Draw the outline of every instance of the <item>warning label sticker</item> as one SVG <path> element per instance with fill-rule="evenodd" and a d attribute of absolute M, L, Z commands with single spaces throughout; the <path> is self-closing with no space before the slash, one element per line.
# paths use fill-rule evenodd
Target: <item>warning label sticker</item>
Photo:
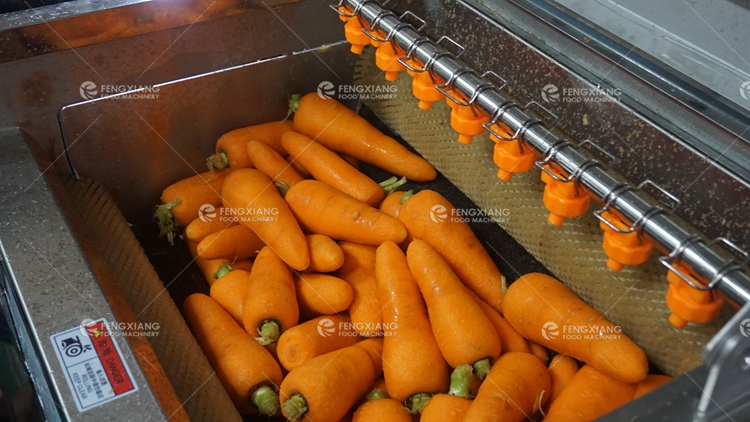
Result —
<path fill-rule="evenodd" d="M 137 391 L 137 386 L 127 365 L 122 358 L 122 354 L 108 327 L 106 320 L 102 318 L 74 328 L 52 335 L 51 339 L 80 412 L 85 411 L 116 399 L 133 392 Z"/>

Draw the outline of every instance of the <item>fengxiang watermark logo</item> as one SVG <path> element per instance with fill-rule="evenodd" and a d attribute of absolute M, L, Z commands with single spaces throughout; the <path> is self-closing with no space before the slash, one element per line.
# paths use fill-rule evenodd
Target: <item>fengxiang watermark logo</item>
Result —
<path fill-rule="evenodd" d="M 740 331 L 741 334 L 745 337 L 750 337 L 750 317 L 749 319 L 745 319 L 741 322 L 739 327 Z"/>
<path fill-rule="evenodd" d="M 318 323 L 317 330 L 319 335 L 323 337 L 330 337 L 335 335 L 342 336 L 357 336 L 360 332 L 368 334 L 373 337 L 380 337 L 393 336 L 397 327 L 397 323 L 367 323 L 339 322 L 337 326 L 333 320 L 327 318 L 323 318 Z"/>
<path fill-rule="evenodd" d="M 246 207 L 242 208 L 224 207 L 217 208 L 210 204 L 203 204 L 199 209 L 199 219 L 204 222 L 207 223 L 217 220 L 220 222 L 230 223 L 249 222 L 273 222 L 277 221 L 279 212 L 278 208 L 266 207 Z"/>
<path fill-rule="evenodd" d="M 579 325 L 564 325 L 561 327 L 555 322 L 549 321 L 544 324 L 541 329 L 542 337 L 546 340 L 551 341 L 560 337 L 564 340 L 619 340 L 622 336 L 622 330 L 620 326 Z"/>
<path fill-rule="evenodd" d="M 108 322 L 103 326 L 97 321 L 90 319 L 84 319 L 80 324 L 79 330 L 83 336 L 92 336 L 96 338 L 103 336 L 120 337 L 118 336 L 129 337 L 155 337 L 159 335 L 160 325 L 158 322 L 148 323 L 134 322 L 130 323 L 116 322 Z M 99 328 L 107 328 L 104 330 Z"/>
<path fill-rule="evenodd" d="M 318 85 L 317 92 L 320 98 L 325 99 L 350 100 L 350 99 L 373 100 L 378 100 L 395 99 L 399 88 L 393 84 L 344 85 L 335 85 L 329 81 L 323 81 Z"/>
<path fill-rule="evenodd" d="M 743 99 L 748 100 L 750 100 L 750 81 L 746 81 L 741 84 L 740 89 L 740 95 Z"/>
<path fill-rule="evenodd" d="M 84 81 L 79 88 L 79 93 L 83 99 L 87 100 L 102 97 L 108 97 L 116 99 L 144 99 L 151 100 L 158 99 L 159 95 L 159 87 L 148 85 L 116 85 L 106 84 L 98 85 L 91 81 Z"/>
<path fill-rule="evenodd" d="M 458 222 L 463 221 L 469 223 L 508 223 L 511 214 L 509 209 L 481 209 L 471 208 L 467 209 L 457 208 L 453 208 L 449 211 L 445 206 L 438 204 L 430 208 L 429 216 L 432 221 L 436 223 L 453 222 Z"/>
<path fill-rule="evenodd" d="M 596 87 L 594 88 L 563 88 L 561 91 L 555 84 L 548 84 L 541 89 L 541 96 L 544 101 L 548 103 L 557 103 L 561 101 L 564 103 L 593 103 L 618 102 L 622 92 L 619 88 L 612 88 L 604 89 Z"/>

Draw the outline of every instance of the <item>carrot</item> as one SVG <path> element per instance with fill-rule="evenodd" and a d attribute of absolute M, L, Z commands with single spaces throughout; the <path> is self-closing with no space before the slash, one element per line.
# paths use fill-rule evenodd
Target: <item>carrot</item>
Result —
<path fill-rule="evenodd" d="M 402 403 L 394 399 L 388 398 L 374 398 L 361 405 L 354 413 L 353 422 L 380 422 L 384 421 L 393 422 L 412 422 L 412 418 L 404 407 Z"/>
<path fill-rule="evenodd" d="M 400 210 L 402 206 L 400 202 L 401 198 L 408 192 L 400 191 L 394 191 L 385 198 L 381 203 L 379 207 L 380 211 L 392 217 L 397 218 L 399 217 Z"/>
<path fill-rule="evenodd" d="M 309 271 L 325 273 L 334 271 L 338 269 L 343 265 L 344 259 L 343 252 L 337 243 L 327 236 L 319 234 L 308 234 L 306 237 L 310 254 L 310 264 L 308 268 Z"/>
<path fill-rule="evenodd" d="M 276 121 L 237 129 L 228 132 L 221 136 L 217 142 L 215 150 L 216 154 L 208 158 L 209 169 L 214 168 L 220 169 L 228 167 L 232 171 L 237 169 L 251 167 L 253 163 L 247 153 L 246 144 L 252 140 L 260 141 L 269 145 L 282 156 L 287 155 L 281 144 L 281 137 L 286 131 L 294 130 L 294 125 L 290 122 L 280 122 Z"/>
<path fill-rule="evenodd" d="M 549 353 L 545 347 L 539 344 L 529 340 L 528 344 L 531 353 L 542 361 L 543 364 L 547 365 L 550 361 L 549 357 Z"/>
<path fill-rule="evenodd" d="M 254 167 L 276 182 L 280 182 L 290 186 L 300 181 L 305 180 L 281 155 L 268 145 L 259 141 L 251 141 L 247 143 L 247 153 L 253 163 Z M 288 134 L 296 132 L 286 132 L 285 137 Z"/>
<path fill-rule="evenodd" d="M 277 349 L 279 360 L 283 367 L 290 371 L 296 368 L 312 358 L 353 345 L 361 340 L 353 329 L 349 315 L 343 314 L 341 315 L 326 315 L 312 319 L 289 329 L 280 336 Z"/>
<path fill-rule="evenodd" d="M 221 187 L 227 175 L 227 171 L 219 171 L 215 172 L 205 172 L 179 181 L 164 189 L 161 196 L 162 205 L 157 206 L 155 217 L 158 221 L 160 232 L 159 237 L 166 236 L 170 244 L 173 244 L 173 237 L 177 226 L 185 227 L 199 216 L 200 209 L 207 205 L 215 208 L 221 205 L 220 193 Z"/>
<path fill-rule="evenodd" d="M 183 304 L 184 316 L 197 341 L 238 410 L 243 413 L 260 413 L 271 416 L 279 412 L 279 398 L 275 388 L 282 382 L 282 375 L 279 366 L 270 354 L 239 326 L 228 313 L 224 311 L 218 303 L 206 295 L 196 293 L 189 296 Z"/>
<path fill-rule="evenodd" d="M 197 252 L 198 244 L 189 240 L 186 241 L 189 250 L 194 259 L 195 262 L 203 274 L 210 287 L 220 276 L 217 272 L 224 266 L 228 266 L 231 262 L 226 259 L 221 259 L 209 260 L 199 257 Z M 229 269 L 224 271 L 224 273 L 231 270 L 231 266 Z"/>
<path fill-rule="evenodd" d="M 450 377 L 448 367 L 442 356 L 428 319 L 427 311 L 423 302 L 419 288 L 411 275 L 405 255 L 394 242 L 384 242 L 376 251 L 376 272 L 377 284 L 382 311 L 384 327 L 391 327 L 384 338 L 383 358 L 388 364 L 384 366 L 383 371 L 390 396 L 401 402 L 411 399 L 407 405 L 422 402 L 421 396 L 429 396 L 433 393 L 447 392 Z M 409 408 L 414 413 L 418 413 L 422 409 Z"/>
<path fill-rule="evenodd" d="M 503 353 L 512 352 L 516 352 L 531 353 L 530 345 L 501 315 L 500 313 L 478 297 L 475 293 L 469 290 L 470 294 L 493 325 L 499 337 L 501 345 L 501 349 Z"/>
<path fill-rule="evenodd" d="M 344 311 L 349 307 L 353 299 L 353 290 L 350 284 L 340 278 L 324 274 L 304 273 L 296 273 L 294 277 L 295 289 L 300 312 L 303 319 L 309 319 L 316 316 L 327 314 L 332 314 Z"/>
<path fill-rule="evenodd" d="M 248 259 L 240 259 L 242 260 L 237 260 L 231 263 L 231 268 L 237 270 L 241 270 L 249 272 L 252 270 L 253 262 L 252 260 Z"/>
<path fill-rule="evenodd" d="M 306 179 L 311 179 L 312 175 L 296 160 L 294 156 L 290 155 L 289 155 L 285 157 L 285 161 L 287 161 L 300 175 Z"/>
<path fill-rule="evenodd" d="M 479 377 L 484 378 L 489 369 L 489 365 L 501 354 L 501 343 L 495 328 L 465 287 L 438 253 L 424 241 L 416 240 L 409 245 L 407 253 L 407 261 L 412 274 L 417 283 L 426 303 L 432 328 L 442 355 L 451 367 L 455 368 L 464 364 L 473 365 Z"/>
<path fill-rule="evenodd" d="M 537 273 L 531 273 L 520 278 L 508 288 L 503 304 L 506 320 L 525 338 L 560 353 L 590 364 L 603 373 L 624 382 L 633 383 L 641 381 L 647 375 L 648 365 L 645 353 L 616 326 L 604 318 L 604 316 L 586 304 L 570 289 L 552 277 Z"/>
<path fill-rule="evenodd" d="M 510 352 L 501 356 L 494 365 L 465 416 L 464 420 L 474 422 L 491 421 L 520 422 L 528 418 L 535 413 L 548 398 L 551 387 L 550 377 L 546 367 L 533 355 L 526 353 Z"/>
<path fill-rule="evenodd" d="M 242 317 L 244 328 L 250 333 L 257 332 L 260 336 L 257 340 L 264 345 L 278 340 L 280 333 L 298 324 L 299 312 L 292 276 L 288 268 L 270 247 L 264 247 L 259 254 L 254 263 L 244 295 Z"/>
<path fill-rule="evenodd" d="M 661 386 L 669 382 L 673 379 L 671 376 L 663 375 L 647 375 L 642 381 L 637 384 L 634 395 L 634 399 L 635 399 L 647 394 Z"/>
<path fill-rule="evenodd" d="M 635 392 L 635 384 L 630 384 L 619 381 L 600 372 L 590 365 L 584 365 L 577 373 L 551 406 L 544 422 L 587 422 L 595 419 L 611 411 L 632 400 Z"/>
<path fill-rule="evenodd" d="M 433 396 L 422 412 L 420 422 L 463 422 L 465 415 L 473 401 L 460 397 L 447 394 L 438 394 Z"/>
<path fill-rule="evenodd" d="M 423 240 L 435 249 L 449 264 L 451 268 L 463 283 L 494 308 L 502 313 L 501 303 L 503 299 L 502 280 L 501 273 L 485 249 L 467 224 L 461 219 L 453 205 L 439 193 L 429 190 L 424 190 L 410 197 L 406 195 L 402 198 L 402 207 L 398 218 L 406 226 L 410 236 Z"/>
<path fill-rule="evenodd" d="M 561 393 L 569 384 L 579 369 L 577 361 L 569 356 L 558 354 L 550 361 L 548 368 L 551 380 L 551 388 L 549 398 L 544 407 L 545 412 L 548 412 L 551 406 Z"/>
<path fill-rule="evenodd" d="M 230 270 L 229 272 L 219 277 L 210 287 L 210 296 L 226 310 L 234 319 L 238 324 L 242 324 L 242 313 L 243 301 L 249 278 L 249 273 L 242 270 Z"/>
<path fill-rule="evenodd" d="M 340 246 L 345 256 L 345 262 L 338 272 L 339 277 L 347 281 L 352 287 L 354 293 L 353 300 L 349 308 L 349 314 L 358 334 L 364 337 L 378 336 L 382 331 L 383 319 L 377 284 L 375 268 L 376 264 L 376 247 L 347 242 L 341 242 Z"/>
<path fill-rule="evenodd" d="M 255 232 L 241 225 L 236 225 L 207 236 L 198 244 L 198 254 L 201 258 L 208 259 L 243 259 L 255 257 L 260 249 L 266 246 Z"/>
<path fill-rule="evenodd" d="M 413 153 L 393 139 L 383 134 L 360 116 L 334 99 L 323 99 L 315 93 L 306 94 L 299 102 L 294 118 L 294 124 L 298 132 L 305 134 L 330 149 L 350 155 L 360 160 L 374 165 L 394 174 L 416 181 L 427 181 L 435 179 L 436 171 L 427 161 Z"/>
<path fill-rule="evenodd" d="M 374 381 L 382 372 L 382 339 L 368 339 L 356 344 L 312 359 L 291 371 L 280 385 L 280 395 L 282 411 L 289 421 L 297 421 L 303 419 L 307 421 L 336 421 L 342 418 L 361 396 L 365 394 Z"/>
<path fill-rule="evenodd" d="M 223 207 L 218 207 L 212 212 L 204 213 L 203 218 L 199 217 L 190 222 L 185 229 L 185 237 L 189 240 L 197 243 L 204 239 L 208 235 L 219 232 L 238 223 L 232 219 L 225 216 L 225 211 Z"/>
<path fill-rule="evenodd" d="M 338 155 L 348 163 L 348 164 L 357 169 L 359 169 L 361 165 L 361 161 L 358 159 L 350 155 L 346 154 L 339 153 Z"/>
<path fill-rule="evenodd" d="M 373 207 L 380 203 L 386 195 L 405 182 L 405 178 L 399 183 L 392 180 L 390 184 L 382 187 L 348 163 L 338 155 L 306 136 L 295 132 L 286 132 L 282 138 L 282 143 L 285 149 L 310 172 L 315 179 L 323 182 Z"/>
<path fill-rule="evenodd" d="M 374 245 L 378 245 L 388 240 L 399 243 L 406 238 L 406 229 L 403 224 L 394 218 L 384 214 L 364 203 L 322 182 L 313 180 L 306 180 L 296 184 L 287 191 L 285 198 L 292 211 L 300 223 L 307 231 L 326 235 L 334 239 Z"/>
<path fill-rule="evenodd" d="M 270 246 L 289 266 L 300 271 L 305 270 L 309 264 L 309 253 L 306 240 L 297 222 L 289 208 L 269 178 L 256 169 L 239 169 L 231 173 L 226 179 L 222 189 L 223 204 L 239 216 L 239 224 L 254 231 L 263 242 Z"/>

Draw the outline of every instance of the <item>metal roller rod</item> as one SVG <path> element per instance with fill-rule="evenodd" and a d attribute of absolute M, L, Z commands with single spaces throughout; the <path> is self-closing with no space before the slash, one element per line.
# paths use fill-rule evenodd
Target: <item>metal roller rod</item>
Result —
<path fill-rule="evenodd" d="M 694 274 L 704 280 L 713 280 L 716 287 L 732 302 L 739 306 L 750 302 L 750 277 L 742 270 L 725 271 L 731 264 L 702 242 L 694 242 L 683 248 L 680 260 L 691 268 Z M 662 252 L 669 256 L 693 235 L 684 230 L 664 213 L 658 213 L 646 219 L 639 230 L 651 239 Z M 578 182 L 589 189 L 594 197 L 601 201 L 622 184 L 598 166 L 589 166 L 579 173 Z M 411 27 L 399 25 L 403 23 L 393 15 L 387 15 L 378 20 L 376 29 L 385 34 L 393 34 L 392 41 L 404 51 L 410 50 L 421 36 Z M 631 222 L 641 221 L 655 207 L 633 192 L 627 191 L 613 200 L 611 206 Z M 522 137 L 524 143 L 537 151 L 541 156 L 545 156 L 560 139 L 539 123 L 527 128 Z M 572 147 L 567 146 L 560 149 L 551 160 L 570 174 L 576 173 L 588 159 Z M 496 89 L 486 89 L 477 95 L 474 104 L 492 116 L 508 101 Z M 452 57 L 445 55 L 433 61 L 430 71 L 440 79 L 448 81 L 458 72 L 465 69 Z M 342 0 L 349 6 L 369 25 L 384 9 L 374 0 Z M 468 98 L 473 97 L 479 86 L 485 84 L 472 72 L 466 72 L 455 78 L 451 88 L 462 93 Z M 499 120 L 514 132 L 521 129 L 531 118 L 519 107 L 509 107 Z M 422 42 L 413 48 L 412 57 L 425 64 L 438 53 L 445 52 L 443 48 L 431 42 Z"/>

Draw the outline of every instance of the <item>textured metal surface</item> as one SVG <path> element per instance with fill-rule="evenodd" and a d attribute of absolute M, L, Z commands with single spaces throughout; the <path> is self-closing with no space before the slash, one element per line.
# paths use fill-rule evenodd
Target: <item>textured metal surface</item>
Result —
<path fill-rule="evenodd" d="M 36 163 L 19 130 L 0 132 L 0 149 L 4 153 L 0 166 L 0 213 L 5 218 L 0 227 L 0 240 L 10 268 L 14 275 L 12 288 L 22 307 L 23 316 L 31 326 L 31 339 L 38 351 L 39 363 L 54 383 L 52 387 L 53 400 L 62 414 L 77 421 L 91 421 L 112 420 L 127 414 L 132 420 L 166 419 L 163 414 L 128 342 L 116 338 L 118 344 L 138 386 L 138 391 L 97 408 L 81 413 L 77 409 L 49 337 L 55 333 L 79 326 L 84 319 L 105 317 L 110 321 L 116 320 L 108 303 L 67 221 L 61 212 L 45 179 L 40 173 Z M 37 390 L 37 394 L 45 394 L 44 390 Z M 55 413 L 49 413 L 51 419 Z"/>

